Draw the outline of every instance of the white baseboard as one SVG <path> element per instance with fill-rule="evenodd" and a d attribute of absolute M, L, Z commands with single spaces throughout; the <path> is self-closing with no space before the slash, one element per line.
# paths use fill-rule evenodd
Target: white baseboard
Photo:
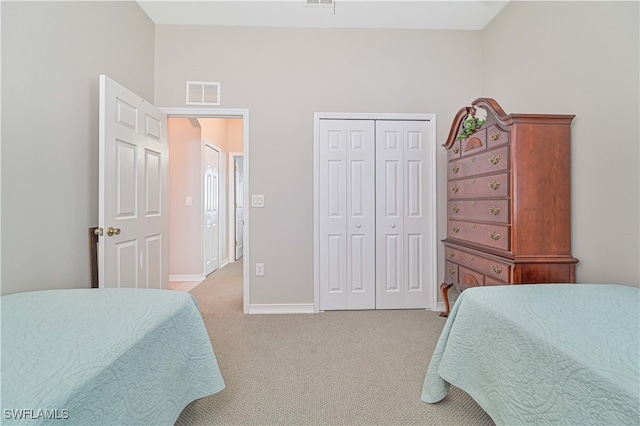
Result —
<path fill-rule="evenodd" d="M 303 314 L 314 313 L 314 306 L 313 302 L 308 304 L 249 304 L 249 314 Z"/>
<path fill-rule="evenodd" d="M 223 268 L 224 267 L 228 264 L 229 264 L 229 258 L 225 258 L 227 259 L 222 260 L 220 264 L 219 269 Z"/>
<path fill-rule="evenodd" d="M 445 310 L 445 306 L 444 302 L 438 302 L 437 305 L 437 311 L 444 312 Z"/>
<path fill-rule="evenodd" d="M 169 275 L 169 281 L 172 282 L 198 282 L 202 281 L 207 277 L 203 274 L 198 274 L 200 275 Z"/>

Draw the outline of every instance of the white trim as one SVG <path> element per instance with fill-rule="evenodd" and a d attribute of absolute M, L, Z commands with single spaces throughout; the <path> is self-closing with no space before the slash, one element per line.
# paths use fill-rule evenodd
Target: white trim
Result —
<path fill-rule="evenodd" d="M 314 304 L 306 303 L 308 304 L 249 304 L 249 314 L 306 314 L 315 313 Z"/>
<path fill-rule="evenodd" d="M 201 274 L 197 275 L 193 274 L 188 274 L 190 275 L 169 275 L 169 282 L 199 282 L 203 281 L 206 277 L 205 274 Z"/>
<path fill-rule="evenodd" d="M 437 304 L 436 309 L 431 309 L 432 311 L 436 311 L 445 312 L 445 306 L 444 302 L 437 302 Z"/>
<path fill-rule="evenodd" d="M 230 223 L 228 243 L 229 247 L 229 263 L 235 262 L 236 250 L 235 246 L 236 228 L 235 207 L 235 203 L 229 203 L 228 210 L 228 217 L 234 219 L 228 223 Z M 228 153 L 228 191 L 229 195 L 233 194 L 235 200 L 235 157 L 243 156 L 242 152 L 233 151 Z"/>
<path fill-rule="evenodd" d="M 203 108 L 189 107 L 185 108 L 177 107 L 163 107 L 159 109 L 171 117 L 196 117 L 219 118 L 242 118 L 243 122 L 243 127 L 244 185 L 244 206 L 248 205 L 249 186 L 250 178 L 249 156 L 250 152 L 249 135 L 249 109 L 225 108 Z M 249 313 L 250 281 L 249 268 L 250 240 L 249 223 L 250 208 L 244 212 L 245 224 L 243 239 L 244 248 L 243 253 L 243 313 Z"/>
<path fill-rule="evenodd" d="M 433 254 L 427 266 L 431 272 L 430 276 L 431 288 L 427 305 L 432 310 L 444 310 L 443 304 L 441 309 L 437 299 L 438 295 L 437 274 L 437 250 L 438 246 L 437 235 L 437 201 L 436 172 L 436 114 L 406 113 L 337 113 L 315 112 L 314 117 L 313 168 L 313 188 L 314 192 L 313 199 L 313 248 L 314 298 L 313 309 L 315 313 L 320 312 L 319 307 L 319 204 L 318 196 L 319 192 L 319 143 L 320 139 L 319 128 L 320 119 L 375 120 L 430 121 L 432 125 L 430 150 L 429 150 L 431 170 L 431 192 L 433 196 L 432 201 L 430 234 L 431 232 L 431 250 Z"/>
<path fill-rule="evenodd" d="M 225 259 L 221 261 L 219 268 L 220 269 L 221 269 L 229 264 L 229 258 L 225 258 Z"/>

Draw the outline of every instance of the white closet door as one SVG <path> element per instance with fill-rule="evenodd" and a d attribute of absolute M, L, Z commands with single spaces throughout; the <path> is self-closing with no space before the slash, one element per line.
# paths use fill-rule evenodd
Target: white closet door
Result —
<path fill-rule="evenodd" d="M 374 122 L 370 120 L 320 120 L 320 127 L 319 171 L 320 187 L 319 260 L 320 310 L 361 309 L 375 309 L 375 195 Z"/>
<path fill-rule="evenodd" d="M 376 262 L 376 309 L 427 308 L 428 294 L 426 272 L 424 268 L 428 263 L 430 245 L 428 205 L 430 199 L 428 186 L 424 180 L 430 176 L 429 149 L 430 121 L 376 121 L 376 128 Z"/>

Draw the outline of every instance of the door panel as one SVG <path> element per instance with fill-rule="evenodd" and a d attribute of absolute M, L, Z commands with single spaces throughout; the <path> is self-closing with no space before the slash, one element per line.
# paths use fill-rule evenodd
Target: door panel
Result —
<path fill-rule="evenodd" d="M 204 166 L 204 198 L 203 202 L 205 223 L 204 228 L 205 274 L 208 275 L 219 268 L 219 230 L 218 187 L 219 159 L 219 152 L 210 146 L 205 145 Z"/>
<path fill-rule="evenodd" d="M 160 243 L 168 234 L 168 147 L 166 131 L 167 116 L 151 104 L 102 74 L 100 78 L 99 167 L 99 226 L 104 234 L 99 239 L 99 287 L 138 287 L 165 288 L 168 283 L 168 246 Z"/>
<path fill-rule="evenodd" d="M 235 177 L 235 243 L 235 260 L 238 260 L 243 257 L 243 240 L 244 218 L 243 209 L 244 211 L 243 184 L 244 180 L 243 175 L 243 156 L 234 157 Z"/>
<path fill-rule="evenodd" d="M 375 224 L 374 183 L 374 171 L 373 122 L 367 121 L 322 120 L 320 124 L 320 203 L 320 309 L 373 309 L 375 305 L 375 249 L 374 230 Z"/>
<path fill-rule="evenodd" d="M 426 210 L 425 201 L 429 196 L 427 187 L 424 182 L 428 156 L 426 139 L 428 135 L 429 123 L 425 121 L 388 121 L 378 120 L 376 124 L 376 161 L 379 172 L 377 176 L 377 211 L 376 220 L 377 258 L 376 309 L 427 308 L 428 295 L 424 284 L 424 265 L 428 264 L 428 256 L 433 255 L 427 251 L 427 233 L 429 224 L 424 216 Z"/>

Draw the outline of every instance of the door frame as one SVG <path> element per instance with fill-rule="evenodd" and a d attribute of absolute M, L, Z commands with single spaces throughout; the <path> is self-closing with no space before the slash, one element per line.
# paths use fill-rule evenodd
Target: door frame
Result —
<path fill-rule="evenodd" d="M 245 205 L 248 205 L 249 186 L 249 155 L 250 151 L 249 134 L 249 109 L 225 108 L 169 107 L 157 107 L 162 111 L 170 118 L 241 118 L 243 121 L 243 150 L 245 171 L 244 169 L 243 201 Z M 243 267 L 243 314 L 249 314 L 249 296 L 250 292 L 249 281 L 249 246 L 250 242 L 249 221 L 249 209 L 244 213 L 245 221 L 245 227 L 243 232 L 245 249 L 243 258 L 244 262 Z"/>
<path fill-rule="evenodd" d="M 429 300 L 427 305 L 434 311 L 438 310 L 437 259 L 438 248 L 437 239 L 437 195 L 436 180 L 437 176 L 436 169 L 436 114 L 423 113 L 331 113 L 315 112 L 314 117 L 313 168 L 314 193 L 313 198 L 313 249 L 314 265 L 313 269 L 314 279 L 314 313 L 320 312 L 319 308 L 320 288 L 320 274 L 319 265 L 320 261 L 319 236 L 320 221 L 319 212 L 320 203 L 319 196 L 320 189 L 319 174 L 319 166 L 320 120 L 324 119 L 341 120 L 387 120 L 410 121 L 428 121 L 432 122 L 431 133 L 431 143 L 428 151 L 431 158 L 431 172 L 429 176 L 431 183 L 429 187 L 432 197 L 432 208 L 427 212 L 431 225 L 429 229 L 432 237 L 430 244 L 432 255 L 425 269 L 432 273 L 426 274 Z"/>
<path fill-rule="evenodd" d="M 229 230 L 229 237 L 228 241 L 229 249 L 229 253 L 233 253 L 233 257 L 229 256 L 229 263 L 235 262 L 236 248 L 235 249 L 236 226 L 237 218 L 235 217 L 236 211 L 234 203 L 229 203 L 228 210 L 228 217 L 234 219 Z M 235 198 L 235 161 L 236 157 L 244 157 L 244 152 L 228 152 L 228 188 L 229 194 L 234 194 L 234 200 Z M 244 158 L 243 159 L 243 179 L 244 177 Z M 243 204 L 243 210 L 247 207 Z M 243 242 L 244 240 L 244 233 L 243 235 Z M 244 256 L 244 250 L 243 252 L 243 258 Z"/>

